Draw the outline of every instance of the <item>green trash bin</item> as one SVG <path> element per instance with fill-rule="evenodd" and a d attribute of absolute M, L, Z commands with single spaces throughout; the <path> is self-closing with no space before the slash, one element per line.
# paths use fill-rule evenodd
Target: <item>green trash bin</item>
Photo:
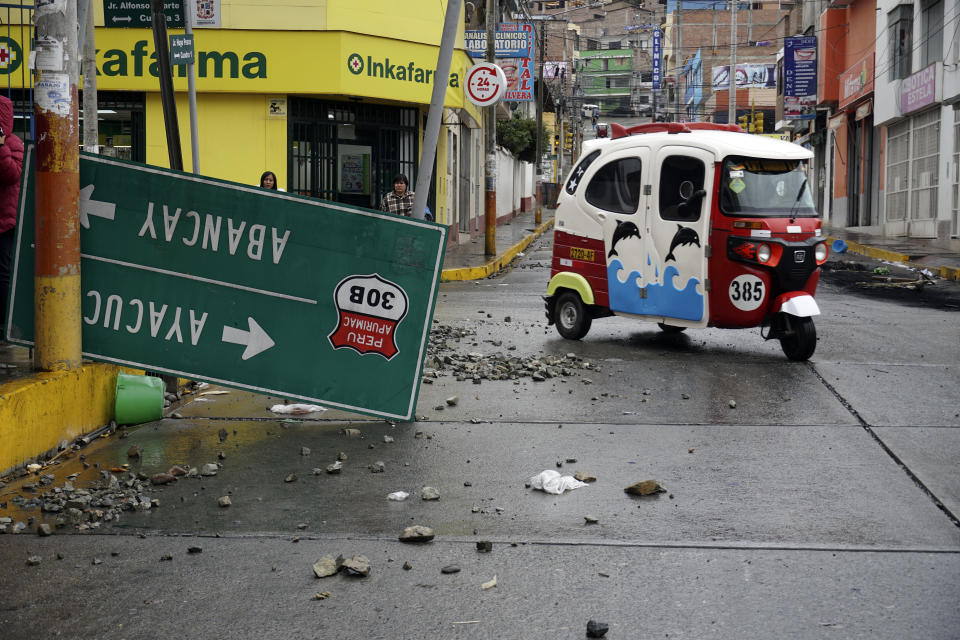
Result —
<path fill-rule="evenodd" d="M 138 424 L 162 419 L 165 385 L 162 379 L 154 376 L 134 375 L 120 373 L 117 377 L 115 409 L 115 420 L 118 425 Z"/>

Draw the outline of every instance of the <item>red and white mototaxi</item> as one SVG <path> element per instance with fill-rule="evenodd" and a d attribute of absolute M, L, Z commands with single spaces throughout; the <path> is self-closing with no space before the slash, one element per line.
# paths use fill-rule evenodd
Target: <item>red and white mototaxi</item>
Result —
<path fill-rule="evenodd" d="M 704 327 L 736 328 L 761 327 L 762 338 L 779 340 L 786 357 L 800 361 L 811 358 L 817 344 L 813 316 L 820 314 L 814 295 L 828 250 L 807 178 L 807 163 L 814 155 L 797 144 L 745 133 L 737 126 L 706 123 L 649 123 L 628 129 L 611 122 L 611 137 L 587 142 L 558 199 L 551 276 L 545 300 L 548 321 L 567 339 L 584 338 L 593 319 L 618 314 L 658 323 L 665 332 Z"/>

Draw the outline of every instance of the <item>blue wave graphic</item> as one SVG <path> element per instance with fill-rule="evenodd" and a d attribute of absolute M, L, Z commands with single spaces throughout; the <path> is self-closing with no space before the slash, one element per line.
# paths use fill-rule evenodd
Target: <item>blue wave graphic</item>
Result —
<path fill-rule="evenodd" d="M 664 270 L 662 283 L 649 283 L 646 288 L 646 297 L 640 297 L 640 288 L 637 283 L 643 274 L 633 269 L 623 282 L 616 275 L 624 268 L 622 262 L 615 257 L 608 265 L 607 269 L 610 305 L 611 309 L 641 315 L 657 315 L 694 321 L 702 321 L 704 306 L 703 295 L 697 292 L 698 278 L 690 278 L 683 289 L 677 289 L 672 280 L 680 274 L 674 265 L 670 265 Z"/>

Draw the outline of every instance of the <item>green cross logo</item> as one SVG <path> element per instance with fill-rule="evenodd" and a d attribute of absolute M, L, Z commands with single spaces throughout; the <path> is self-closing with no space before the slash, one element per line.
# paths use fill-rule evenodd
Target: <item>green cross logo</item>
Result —
<path fill-rule="evenodd" d="M 358 53 L 352 53 L 348 58 L 347 64 L 349 71 L 355 75 L 359 75 L 363 71 L 364 65 L 363 59 Z"/>
<path fill-rule="evenodd" d="M 22 51 L 19 44 L 15 41 L 8 37 L 0 36 L 0 74 L 11 74 L 19 68 L 22 62 Z"/>

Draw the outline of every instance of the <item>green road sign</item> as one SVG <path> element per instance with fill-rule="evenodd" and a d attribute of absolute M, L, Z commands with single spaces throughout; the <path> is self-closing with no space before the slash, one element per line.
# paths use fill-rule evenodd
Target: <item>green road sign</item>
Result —
<path fill-rule="evenodd" d="M 443 260 L 447 228 L 434 223 L 88 154 L 80 154 L 80 198 L 83 353 L 85 357 L 302 400 L 391 419 L 407 420 L 413 416 Z M 34 177 L 31 169 L 23 178 L 7 333 L 10 342 L 33 344 Z M 32 146 L 27 152 L 25 167 L 32 167 Z"/>
<path fill-rule="evenodd" d="M 175 65 L 193 63 L 194 61 L 194 39 L 192 34 L 188 35 L 185 34 L 181 35 L 169 35 L 169 53 L 171 64 Z"/>
<path fill-rule="evenodd" d="M 104 12 L 104 27 L 131 28 L 152 28 L 151 5 L 150 0 L 139 0 L 135 1 L 123 0 L 103 0 Z M 163 9 L 168 28 L 184 28 L 182 0 L 165 0 Z"/>

